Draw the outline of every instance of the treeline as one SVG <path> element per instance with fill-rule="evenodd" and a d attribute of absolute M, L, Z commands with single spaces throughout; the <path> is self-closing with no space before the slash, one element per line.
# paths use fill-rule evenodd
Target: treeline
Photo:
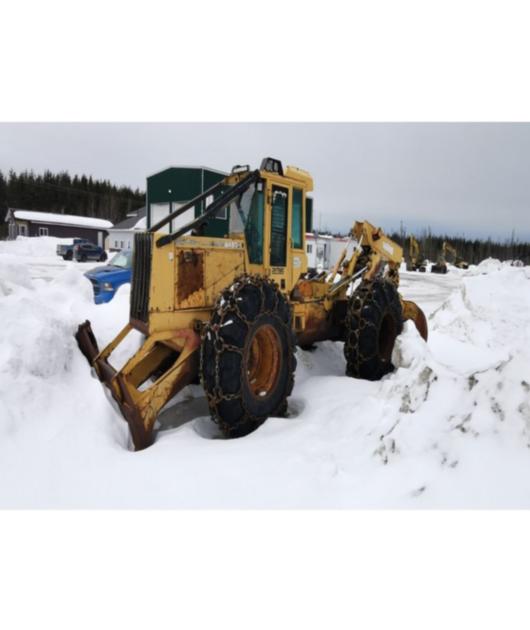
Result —
<path fill-rule="evenodd" d="M 477 264 L 489 257 L 503 261 L 510 260 L 520 260 L 526 264 L 530 264 L 530 243 L 519 241 L 514 235 L 504 242 L 491 239 L 473 239 L 444 235 L 433 235 L 429 228 L 414 235 L 420 246 L 420 259 L 427 259 L 435 263 L 442 252 L 444 241 L 456 249 L 458 260 L 464 260 L 471 264 Z M 399 231 L 386 232 L 389 237 L 403 247 L 405 259 L 409 259 L 409 234 L 405 230 Z M 447 262 L 454 263 L 454 256 L 447 255 Z M 344 234 L 328 232 L 334 236 L 344 236 Z"/>
<path fill-rule="evenodd" d="M 85 216 L 106 219 L 116 223 L 124 219 L 129 212 L 145 204 L 145 193 L 137 189 L 133 190 L 129 187 L 117 187 L 107 180 L 94 179 L 90 176 L 82 175 L 71 176 L 68 172 L 53 173 L 48 170 L 41 174 L 36 174 L 32 171 L 15 172 L 11 170 L 7 175 L 0 171 L 0 225 L 5 229 L 5 215 L 8 208 L 15 208 Z"/>
<path fill-rule="evenodd" d="M 420 247 L 420 258 L 436 262 L 442 251 L 444 240 L 456 250 L 458 260 L 463 260 L 471 264 L 477 264 L 489 257 L 501 260 L 521 260 L 526 264 L 530 264 L 530 243 L 518 241 L 514 236 L 503 242 L 489 239 L 473 239 L 444 235 L 433 235 L 429 229 L 415 235 Z M 403 246 L 405 258 L 409 258 L 409 235 L 403 232 L 399 233 L 395 232 L 388 236 Z M 446 255 L 447 262 L 454 263 L 454 256 Z"/>

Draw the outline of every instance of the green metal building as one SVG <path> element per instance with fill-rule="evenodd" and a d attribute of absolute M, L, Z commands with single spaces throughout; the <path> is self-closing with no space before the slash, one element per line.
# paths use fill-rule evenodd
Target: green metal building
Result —
<path fill-rule="evenodd" d="M 147 229 L 166 216 L 211 187 L 226 176 L 226 173 L 206 167 L 170 167 L 147 177 Z M 207 231 L 208 236 L 225 236 L 228 232 L 228 215 L 226 207 L 208 224 Z M 179 217 L 173 221 L 171 226 L 167 225 L 160 231 L 173 231 L 197 217 L 204 211 L 204 207 L 199 206 L 185 212 Z"/>

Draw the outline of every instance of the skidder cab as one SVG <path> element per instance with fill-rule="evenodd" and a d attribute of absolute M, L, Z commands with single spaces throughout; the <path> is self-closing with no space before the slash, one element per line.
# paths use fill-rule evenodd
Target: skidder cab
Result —
<path fill-rule="evenodd" d="M 311 204 L 312 178 L 307 172 L 266 157 L 258 170 L 236 166 L 230 175 L 135 238 L 129 322 L 108 346 L 100 351 L 88 321 L 80 325 L 76 337 L 81 350 L 116 401 L 129 425 L 135 449 L 142 449 L 154 442 L 153 428 L 159 411 L 186 384 L 202 382 L 212 416 L 227 437 L 243 436 L 258 427 L 267 417 L 285 414 L 294 382 L 296 344 L 306 348 L 321 340 L 343 340 L 348 375 L 375 380 L 392 370 L 391 351 L 406 319 L 412 319 L 423 337 L 427 338 L 426 318 L 416 304 L 402 300 L 397 290 L 403 250 L 368 222 L 356 222 L 350 234 L 350 239 L 331 273 L 309 277 L 305 249 L 305 232 L 311 230 Z M 109 356 L 134 327 L 146 336 L 142 346 L 120 371 L 113 369 Z M 228 216 L 227 234 L 215 237 L 210 222 L 219 212 Z M 191 208 L 200 208 L 199 216 L 187 222 L 182 218 Z"/>

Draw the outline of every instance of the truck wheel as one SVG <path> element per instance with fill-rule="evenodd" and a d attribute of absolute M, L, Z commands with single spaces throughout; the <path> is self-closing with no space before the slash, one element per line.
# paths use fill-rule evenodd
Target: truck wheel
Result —
<path fill-rule="evenodd" d="M 68 251 L 68 253 L 67 251 L 64 257 L 63 255 L 64 260 L 71 261 L 73 257 L 73 255 L 72 251 Z"/>
<path fill-rule="evenodd" d="M 256 429 L 270 416 L 284 415 L 287 409 L 287 399 L 293 388 L 296 363 L 294 354 L 295 344 L 291 324 L 291 310 L 285 299 L 271 280 L 255 276 L 242 276 L 221 294 L 217 302 L 211 319 L 203 331 L 200 355 L 200 376 L 208 401 L 212 417 L 226 437 L 241 437 Z"/>
<path fill-rule="evenodd" d="M 397 289 L 392 283 L 386 280 L 363 281 L 350 298 L 345 321 L 346 333 L 344 352 L 347 363 L 346 373 L 350 376 L 371 380 L 378 380 L 394 369 L 391 360 L 392 353 L 397 336 L 403 331 L 403 320 L 402 309 Z"/>
<path fill-rule="evenodd" d="M 107 256 L 106 252 L 103 252 L 99 258 L 99 262 L 105 262 L 107 260 Z"/>

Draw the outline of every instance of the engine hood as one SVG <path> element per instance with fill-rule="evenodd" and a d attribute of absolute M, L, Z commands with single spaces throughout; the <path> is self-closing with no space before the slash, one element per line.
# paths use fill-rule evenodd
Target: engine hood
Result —
<path fill-rule="evenodd" d="M 112 283 L 117 282 L 125 282 L 130 281 L 131 275 L 131 270 L 124 268 L 111 265 L 106 265 L 104 266 L 97 267 L 85 273 L 85 276 L 92 280 L 99 282 L 108 282 Z"/>

